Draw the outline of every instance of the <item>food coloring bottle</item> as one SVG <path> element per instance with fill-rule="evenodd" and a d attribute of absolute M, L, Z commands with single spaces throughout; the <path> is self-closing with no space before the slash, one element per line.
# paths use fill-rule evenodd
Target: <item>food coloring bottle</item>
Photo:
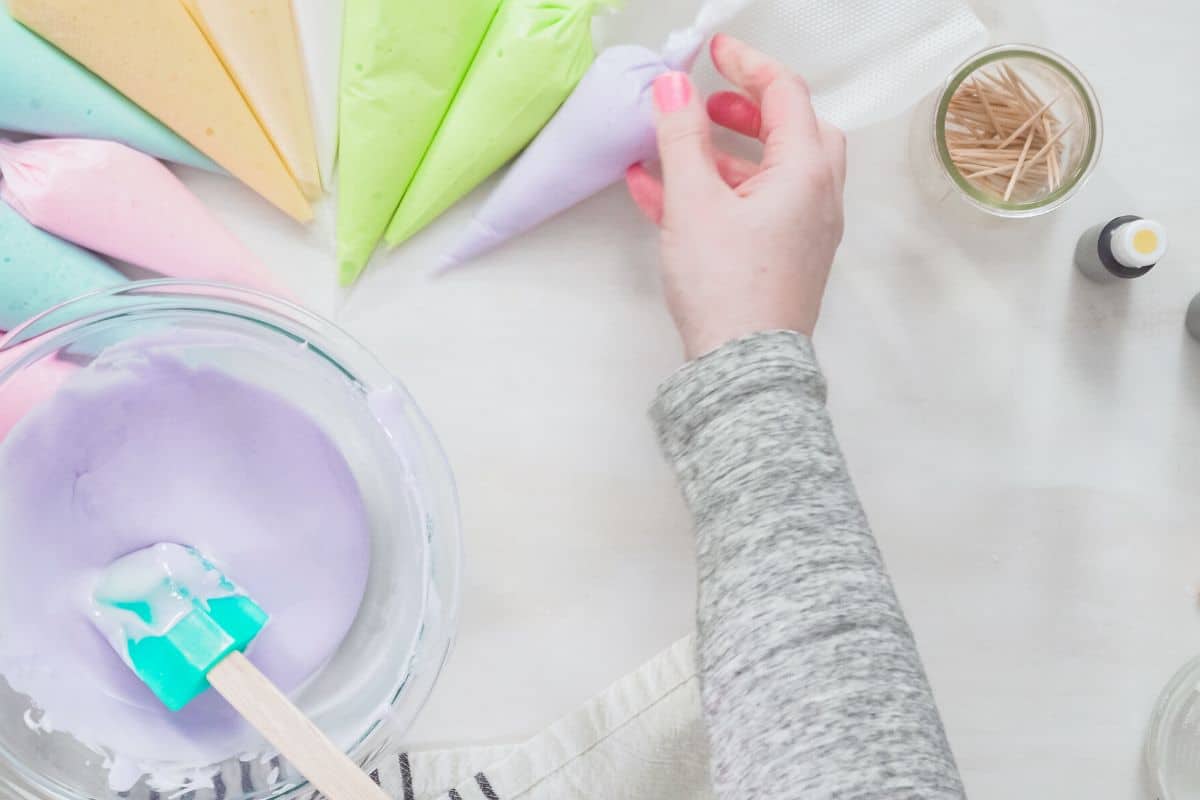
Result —
<path fill-rule="evenodd" d="M 1078 242 L 1075 258 L 1076 264 L 1085 275 L 1097 281 L 1110 281 L 1139 278 L 1150 272 L 1167 252 L 1167 236 L 1164 226 L 1154 221 L 1131 215 L 1126 215 L 1111 220 L 1086 231 Z"/>

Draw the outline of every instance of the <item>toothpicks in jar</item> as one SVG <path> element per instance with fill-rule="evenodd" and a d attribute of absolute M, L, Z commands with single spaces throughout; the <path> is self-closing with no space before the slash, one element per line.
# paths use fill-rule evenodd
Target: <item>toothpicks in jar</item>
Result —
<path fill-rule="evenodd" d="M 961 84 L 949 102 L 946 115 L 945 139 L 951 159 L 963 178 L 979 189 L 1007 202 L 1015 196 L 1026 199 L 1053 192 L 1061 186 L 1063 178 L 1061 167 L 1065 148 L 1063 137 L 1072 125 L 1063 126 L 1053 110 L 1060 96 L 1044 99 L 1006 63 L 996 67 L 981 69 Z"/>

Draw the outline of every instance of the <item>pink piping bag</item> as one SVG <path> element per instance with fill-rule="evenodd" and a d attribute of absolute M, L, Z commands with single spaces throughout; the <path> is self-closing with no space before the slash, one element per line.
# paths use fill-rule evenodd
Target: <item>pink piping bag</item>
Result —
<path fill-rule="evenodd" d="M 692 26 L 672 33 L 661 53 L 639 46 L 614 46 L 601 53 L 562 108 L 516 162 L 471 221 L 465 233 L 442 261 L 443 270 L 469 261 L 538 226 L 620 180 L 631 165 L 658 157 L 651 91 L 655 79 L 668 71 L 690 71 L 704 46 L 719 29 L 755 0 L 708 0 Z"/>
<path fill-rule="evenodd" d="M 51 356 L 34 363 L 0 382 L 0 442 L 29 413 L 42 403 L 50 399 L 77 369 L 74 365 Z M 17 351 L 0 353 L 0 375 L 4 375 L 14 364 L 20 354 L 19 347 Z"/>
<path fill-rule="evenodd" d="M 45 139 L 14 143 L 0 140 L 0 171 L 5 177 L 0 196 L 37 228 L 94 251 L 173 278 L 230 283 L 279 295 L 283 292 L 264 265 L 209 212 L 197 197 L 166 167 L 151 157 L 117 142 L 81 139 Z"/>

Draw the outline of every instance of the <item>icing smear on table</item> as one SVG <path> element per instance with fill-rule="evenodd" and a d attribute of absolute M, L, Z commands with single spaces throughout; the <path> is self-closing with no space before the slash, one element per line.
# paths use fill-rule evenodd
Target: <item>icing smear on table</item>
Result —
<path fill-rule="evenodd" d="M 369 521 L 359 487 L 345 458 L 320 425 L 283 397 L 212 367 L 194 366 L 164 349 L 141 350 L 123 345 L 109 349 L 15 427 L 0 445 L 0 655 L 0 675 L 13 690 L 32 699 L 26 722 L 39 729 L 66 733 L 103 756 L 113 790 L 126 790 L 148 773 L 153 784 L 170 787 L 209 780 L 212 764 L 265 752 L 263 740 L 213 691 L 172 715 L 135 676 L 94 627 L 87 611 L 99 573 L 122 556 L 164 541 L 191 545 L 220 564 L 273 616 L 249 656 L 285 693 L 300 689 L 326 664 L 350 629 L 364 595 L 370 557 Z"/>

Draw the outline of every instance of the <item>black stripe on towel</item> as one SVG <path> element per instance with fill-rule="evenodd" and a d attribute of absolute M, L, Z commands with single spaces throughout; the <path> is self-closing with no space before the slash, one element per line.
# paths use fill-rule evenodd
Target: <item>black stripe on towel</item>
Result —
<path fill-rule="evenodd" d="M 449 800 L 462 800 L 461 795 L 455 789 L 451 789 L 448 794 Z"/>
<path fill-rule="evenodd" d="M 408 753 L 401 753 L 399 756 L 399 765 L 401 773 L 403 792 L 403 800 L 415 800 L 412 771 Z"/>
<path fill-rule="evenodd" d="M 498 796 L 493 789 L 484 773 L 481 772 L 476 775 L 475 778 L 481 792 L 487 800 L 499 800 Z"/>
<path fill-rule="evenodd" d="M 241 782 L 242 792 L 248 794 L 254 791 L 254 785 L 251 770 L 251 766 L 248 762 L 240 761 Z"/>
<path fill-rule="evenodd" d="M 223 777 L 219 772 L 213 776 L 213 787 L 215 798 L 215 800 L 225 800 L 227 793 L 227 788 Z"/>
<path fill-rule="evenodd" d="M 373 782 L 377 785 L 381 785 L 380 778 L 379 770 L 377 769 L 371 772 L 369 776 Z"/>

